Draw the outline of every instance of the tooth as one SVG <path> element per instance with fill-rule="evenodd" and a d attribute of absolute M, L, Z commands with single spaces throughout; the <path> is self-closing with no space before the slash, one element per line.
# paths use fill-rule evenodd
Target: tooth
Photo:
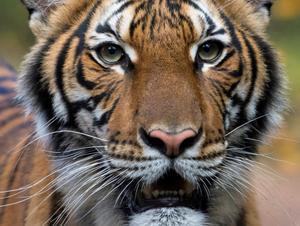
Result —
<path fill-rule="evenodd" d="M 160 193 L 158 190 L 156 190 L 152 192 L 152 194 L 154 198 L 158 198 L 158 197 Z"/>
<path fill-rule="evenodd" d="M 151 188 L 148 186 L 146 186 L 143 190 L 143 192 L 142 192 L 145 198 L 147 199 L 151 199 Z"/>
<path fill-rule="evenodd" d="M 181 188 L 179 191 L 179 195 L 182 196 L 184 195 L 184 192 Z"/>
<path fill-rule="evenodd" d="M 185 190 L 187 194 L 191 194 L 195 189 L 193 185 L 189 183 L 185 186 Z"/>

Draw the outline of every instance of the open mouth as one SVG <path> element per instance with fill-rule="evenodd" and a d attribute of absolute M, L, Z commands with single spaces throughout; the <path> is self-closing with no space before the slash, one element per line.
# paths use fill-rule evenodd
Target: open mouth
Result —
<path fill-rule="evenodd" d="M 131 193 L 131 198 L 127 197 L 127 203 L 126 207 L 127 211 L 130 215 L 143 212 L 152 209 L 160 208 L 183 207 L 199 210 L 206 212 L 207 204 L 207 195 L 203 192 L 201 188 L 195 186 L 189 182 L 185 180 L 178 174 L 174 171 L 170 171 L 161 178 L 156 182 L 137 191 Z"/>

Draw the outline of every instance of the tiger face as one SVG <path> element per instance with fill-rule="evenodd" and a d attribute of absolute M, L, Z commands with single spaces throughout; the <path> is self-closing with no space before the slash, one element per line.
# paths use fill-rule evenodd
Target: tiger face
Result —
<path fill-rule="evenodd" d="M 67 218 L 72 218 L 80 225 L 223 225 L 237 225 L 246 202 L 241 194 L 248 194 L 246 181 L 257 149 L 257 142 L 274 123 L 278 123 L 283 109 L 283 80 L 275 53 L 264 38 L 264 30 L 269 18 L 270 2 L 237 0 L 232 2 L 205 0 L 173 0 L 133 1 L 129 0 L 49 1 L 25 1 L 31 13 L 30 25 L 37 37 L 37 43 L 25 62 L 19 84 L 19 93 L 36 119 L 37 131 L 44 138 L 53 159 L 53 169 L 57 170 L 57 190 L 62 194 Z"/>

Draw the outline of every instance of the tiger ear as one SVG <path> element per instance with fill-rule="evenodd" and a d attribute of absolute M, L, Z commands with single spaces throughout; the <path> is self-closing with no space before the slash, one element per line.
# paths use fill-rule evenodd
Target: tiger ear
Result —
<path fill-rule="evenodd" d="M 270 20 L 271 12 L 274 0 L 247 0 L 248 2 L 254 6 L 255 12 L 254 12 L 257 17 L 265 26 L 268 25 L 268 24 Z"/>
<path fill-rule="evenodd" d="M 62 4 L 63 0 L 21 0 L 21 1 L 25 6 L 27 9 L 29 13 L 29 25 L 33 33 L 38 37 L 43 36 L 47 30 L 48 20 L 49 16 L 58 6 Z"/>

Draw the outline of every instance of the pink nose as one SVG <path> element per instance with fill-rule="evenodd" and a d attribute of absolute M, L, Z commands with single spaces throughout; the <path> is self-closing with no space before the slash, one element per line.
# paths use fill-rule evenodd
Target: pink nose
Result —
<path fill-rule="evenodd" d="M 196 137 L 196 132 L 190 129 L 186 130 L 185 130 L 177 134 L 170 134 L 160 130 L 155 130 L 153 131 L 148 135 L 152 138 L 156 138 L 162 141 L 165 145 L 166 149 L 164 154 L 168 156 L 169 157 L 175 157 L 179 156 L 182 152 L 180 149 L 181 144 L 188 139 Z"/>

